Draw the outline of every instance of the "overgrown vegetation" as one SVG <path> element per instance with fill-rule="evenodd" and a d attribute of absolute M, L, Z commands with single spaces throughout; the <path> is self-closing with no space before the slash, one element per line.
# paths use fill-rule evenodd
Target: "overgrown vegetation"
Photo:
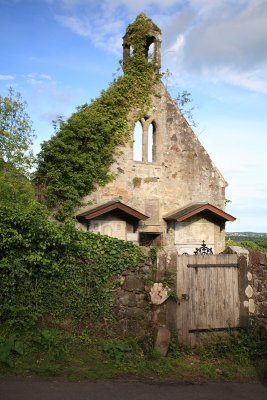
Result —
<path fill-rule="evenodd" d="M 20 137 L 12 129 L 3 132 L 14 147 L 13 157 L 7 151 L 8 141 L 2 140 L 0 156 L 0 325 L 0 365 L 12 369 L 17 367 L 17 363 L 38 362 L 39 353 L 47 365 L 47 374 L 52 373 L 54 367 L 53 363 L 64 360 L 65 350 L 74 351 L 74 347 L 81 342 L 84 343 L 77 331 L 71 336 L 62 331 L 62 326 L 70 325 L 72 329 L 81 323 L 112 320 L 110 309 L 112 301 L 112 289 L 117 283 L 117 274 L 129 268 L 139 268 L 145 257 L 140 249 L 129 243 L 108 237 L 80 231 L 75 228 L 74 221 L 70 221 L 60 224 L 52 221 L 46 207 L 36 201 L 32 185 L 26 175 L 29 171 L 30 162 L 27 155 L 17 158 L 16 154 L 30 151 L 31 129 L 23 131 L 24 136 Z M 7 104 L 13 104 L 13 112 L 9 109 L 8 120 L 12 126 L 11 116 L 15 117 L 14 125 L 19 124 L 17 120 L 17 105 L 10 100 Z M 59 329 L 53 327 L 55 323 L 61 324 Z M 24 129 L 23 125 L 17 128 L 20 132 Z"/>
<path fill-rule="evenodd" d="M 22 207 L 26 207 L 30 202 L 34 200 L 34 191 L 30 181 L 26 176 L 11 163 L 6 162 L 0 159 L 0 206 L 16 204 Z"/>
<path fill-rule="evenodd" d="M 40 316 L 47 315 L 56 318 L 68 318 L 81 320 L 86 317 L 93 319 L 106 317 L 110 315 L 111 296 L 112 283 L 110 278 L 128 268 L 138 268 L 145 256 L 135 245 L 105 236 L 82 232 L 76 229 L 73 223 L 69 222 L 62 225 L 49 221 L 47 213 L 41 205 L 34 201 L 29 206 L 22 209 L 20 205 L 0 206 L 0 268 L 1 272 L 0 289 L 0 320 L 18 328 L 33 326 Z"/>
<path fill-rule="evenodd" d="M 238 332 L 229 331 L 227 334 L 218 335 L 218 338 L 214 340 L 207 339 L 202 348 L 201 346 L 199 353 L 203 359 L 218 359 L 228 357 L 226 358 L 232 359 L 240 363 L 251 361 L 267 357 L 267 349 L 266 340 L 262 337 L 257 329 L 255 327 L 244 329 Z"/>
<path fill-rule="evenodd" d="M 33 331 L 25 331 L 10 335 L 10 331 L 6 328 L 0 330 L 0 373 L 31 374 L 49 377 L 60 377 L 73 380 L 121 377 L 132 377 L 141 379 L 182 380 L 196 382 L 210 380 L 214 381 L 223 380 L 263 380 L 267 372 L 264 358 L 267 354 L 263 341 L 255 331 L 245 331 L 216 338 L 198 349 L 193 350 L 178 346 L 175 340 L 172 341 L 167 357 L 162 358 L 158 352 L 152 346 L 148 346 L 128 333 L 124 336 L 121 330 L 110 330 L 103 335 L 103 326 L 82 324 L 74 329 L 72 324 L 47 325 L 47 323 L 40 326 Z"/>
<path fill-rule="evenodd" d="M 131 44 L 134 48 L 132 56 L 124 65 L 124 75 L 113 81 L 108 89 L 102 92 L 100 97 L 81 107 L 65 122 L 61 120 L 59 124 L 59 129 L 55 136 L 48 141 L 43 143 L 38 162 L 38 170 L 36 174 L 35 182 L 42 191 L 46 203 L 50 209 L 57 209 L 56 215 L 59 220 L 63 220 L 69 216 L 75 205 L 79 204 L 82 197 L 89 194 L 97 184 L 103 185 L 112 179 L 109 169 L 113 161 L 117 146 L 123 144 L 130 139 L 129 130 L 132 126 L 127 119 L 131 110 L 139 110 L 138 115 L 133 116 L 136 120 L 145 115 L 149 108 L 153 84 L 158 81 L 159 75 L 154 64 L 146 59 L 146 38 L 152 22 L 143 15 L 140 15 L 133 24 L 128 27 L 126 34 Z"/>
<path fill-rule="evenodd" d="M 149 333 L 139 340 L 131 336 L 131 329 L 124 331 L 112 319 L 111 311 L 112 290 L 120 273 L 129 268 L 138 269 L 144 260 L 144 255 L 138 248 L 126 242 L 104 236 L 78 231 L 71 220 L 61 224 L 53 223 L 45 207 L 36 202 L 31 184 L 27 176 L 33 160 L 30 150 L 33 134 L 30 121 L 20 96 L 11 90 L 9 98 L 0 97 L 0 273 L 0 372 L 59 376 L 75 379 L 109 377 L 127 375 L 182 379 L 228 378 L 230 366 L 232 374 L 248 375 L 266 353 L 261 340 L 255 333 L 245 332 L 213 342 L 198 352 L 180 348 L 174 339 L 167 358 L 162 359 L 154 347 Z M 57 209 L 57 218 L 63 220 L 84 195 L 93 190 L 95 184 L 104 184 L 113 178 L 108 171 L 117 147 L 130 139 L 127 118 L 132 108 L 139 110 L 134 119 L 144 116 L 150 105 L 151 88 L 159 77 L 154 65 L 145 59 L 145 43 L 144 39 L 149 21 L 140 16 L 134 25 L 130 25 L 127 32 L 129 43 L 134 43 L 134 54 L 124 66 L 124 75 L 112 83 L 107 91 L 89 105 L 83 105 L 66 123 L 60 118 L 58 132 L 50 141 L 45 143 L 39 156 L 39 166 L 35 180 L 49 207 Z M 165 283 L 171 286 L 175 281 L 171 275 L 166 277 Z M 151 260 L 156 258 L 155 249 L 151 249 Z M 181 101 L 185 101 L 186 94 L 182 95 Z M 243 372 L 244 364 L 249 367 Z M 253 369 L 252 378 L 256 375 Z"/>

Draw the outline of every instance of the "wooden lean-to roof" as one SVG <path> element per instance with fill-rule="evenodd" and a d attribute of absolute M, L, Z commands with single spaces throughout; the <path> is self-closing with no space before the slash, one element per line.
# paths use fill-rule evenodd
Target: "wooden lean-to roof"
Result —
<path fill-rule="evenodd" d="M 190 204 L 182 208 L 177 209 L 165 215 L 163 218 L 168 221 L 169 220 L 175 220 L 176 222 L 180 222 L 184 221 L 193 216 L 202 212 L 207 212 L 212 215 L 216 217 L 225 221 L 234 221 L 237 219 L 236 218 L 220 209 L 206 202 L 200 202 L 196 203 Z"/>
<path fill-rule="evenodd" d="M 135 209 L 123 203 L 119 200 L 112 200 L 105 203 L 98 205 L 94 206 L 79 214 L 76 214 L 76 218 L 79 219 L 89 220 L 94 219 L 107 213 L 114 211 L 118 211 L 122 214 L 129 218 L 129 217 L 136 220 L 145 220 L 149 218 L 149 217 Z"/>

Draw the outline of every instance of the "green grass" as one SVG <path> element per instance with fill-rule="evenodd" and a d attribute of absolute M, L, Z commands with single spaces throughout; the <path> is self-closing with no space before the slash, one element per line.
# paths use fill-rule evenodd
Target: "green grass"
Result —
<path fill-rule="evenodd" d="M 217 339 L 206 344 L 202 347 L 194 350 L 182 348 L 173 341 L 167 357 L 162 358 L 157 351 L 132 337 L 121 337 L 109 331 L 109 335 L 102 329 L 101 334 L 97 336 L 85 329 L 81 331 L 64 327 L 40 327 L 39 329 L 14 335 L 2 328 L 0 332 L 0 350 L 6 349 L 5 353 L 0 353 L 0 374 L 35 375 L 50 378 L 65 379 L 74 381 L 88 379 L 127 378 L 187 381 L 257 381 L 267 375 L 267 367 L 263 360 L 267 355 L 266 344 L 253 332 L 246 332 Z"/>

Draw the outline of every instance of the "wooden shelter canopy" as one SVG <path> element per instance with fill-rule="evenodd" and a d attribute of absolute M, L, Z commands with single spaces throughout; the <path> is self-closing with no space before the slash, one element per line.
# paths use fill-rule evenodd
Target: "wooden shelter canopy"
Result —
<path fill-rule="evenodd" d="M 191 217 L 202 212 L 207 212 L 215 217 L 225 221 L 234 221 L 237 219 L 236 218 L 220 209 L 206 202 L 200 202 L 196 203 L 190 204 L 182 208 L 178 209 L 175 210 L 170 213 L 166 214 L 163 218 L 168 221 L 173 220 L 177 222 L 181 222 L 186 220 Z"/>
<path fill-rule="evenodd" d="M 77 220 L 78 219 L 91 220 L 98 217 L 103 215 L 104 214 L 114 211 L 118 211 L 122 214 L 123 214 L 127 217 L 136 220 L 145 220 L 149 218 L 149 217 L 133 208 L 123 203 L 119 200 L 112 200 L 102 204 L 92 207 L 81 213 L 76 215 Z"/>

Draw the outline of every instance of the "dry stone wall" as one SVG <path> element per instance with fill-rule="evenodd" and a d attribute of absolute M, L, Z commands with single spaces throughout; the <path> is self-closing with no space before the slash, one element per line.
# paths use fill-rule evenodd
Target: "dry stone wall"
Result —
<path fill-rule="evenodd" d="M 147 260 L 143 266 L 138 271 L 131 269 L 123 272 L 118 279 L 119 284 L 113 291 L 113 312 L 117 320 L 130 319 L 143 320 L 144 324 L 148 325 L 150 317 L 150 308 L 148 294 L 149 287 L 147 282 L 151 282 L 152 276 L 152 261 Z"/>
<path fill-rule="evenodd" d="M 249 286 L 247 289 L 247 293 L 251 300 L 250 318 L 252 322 L 260 326 L 263 333 L 267 336 L 267 254 L 256 251 L 250 251 L 249 256 L 249 269 L 248 276 Z"/>

